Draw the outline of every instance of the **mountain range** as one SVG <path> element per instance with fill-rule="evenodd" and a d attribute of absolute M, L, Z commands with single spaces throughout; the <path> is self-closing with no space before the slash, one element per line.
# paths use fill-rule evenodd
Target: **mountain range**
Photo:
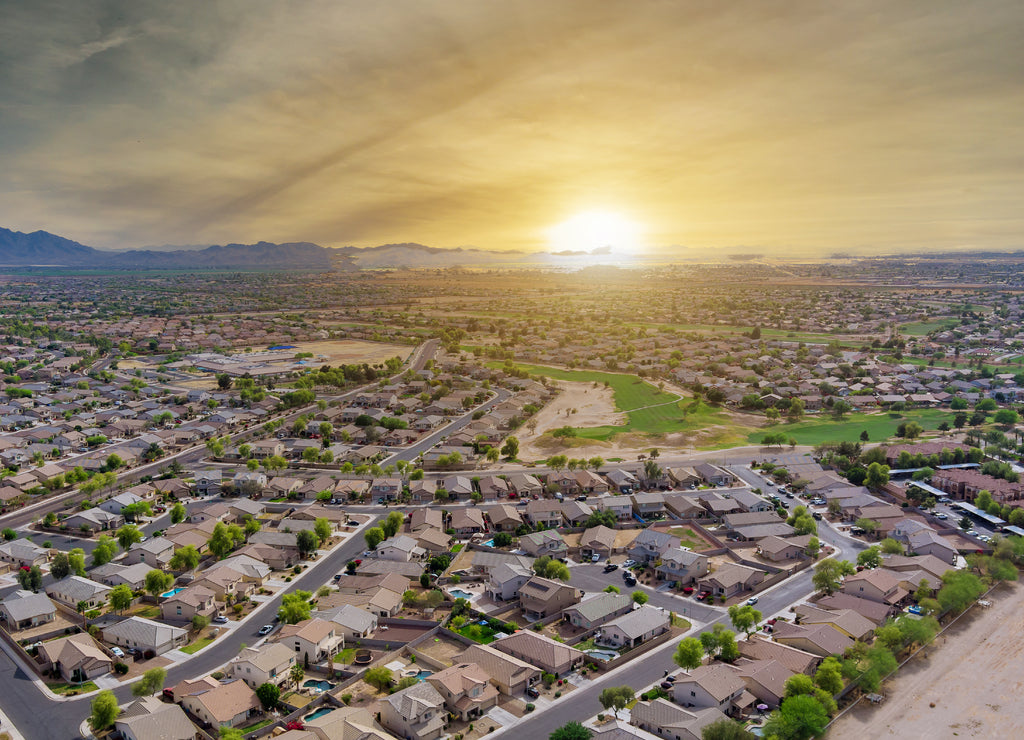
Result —
<path fill-rule="evenodd" d="M 533 253 L 520 251 L 489 251 L 471 247 L 441 248 L 414 243 L 387 244 L 373 247 L 324 247 L 310 242 L 235 244 L 190 248 L 159 247 L 121 251 L 97 249 L 45 231 L 26 233 L 0 228 L 0 267 L 62 267 L 108 269 L 212 269 L 315 270 L 320 271 L 356 269 L 493 266 L 506 265 L 578 265 L 591 262 L 588 257 L 611 254 L 608 248 L 597 249 L 592 252 Z"/>

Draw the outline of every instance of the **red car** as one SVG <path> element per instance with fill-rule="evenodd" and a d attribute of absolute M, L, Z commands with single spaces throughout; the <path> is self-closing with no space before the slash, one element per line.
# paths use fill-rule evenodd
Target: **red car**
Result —
<path fill-rule="evenodd" d="M 704 601 L 710 597 L 712 593 L 705 591 L 701 592 L 700 592 L 696 598 L 700 601 Z"/>
<path fill-rule="evenodd" d="M 684 593 L 684 594 L 689 595 L 693 593 L 694 589 L 692 586 L 686 586 L 682 589 Z"/>

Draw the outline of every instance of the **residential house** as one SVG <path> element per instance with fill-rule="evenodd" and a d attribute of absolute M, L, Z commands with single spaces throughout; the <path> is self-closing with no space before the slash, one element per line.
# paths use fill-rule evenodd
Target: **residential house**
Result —
<path fill-rule="evenodd" d="M 632 519 L 633 513 L 631 497 L 625 496 L 602 496 L 594 500 L 588 501 L 592 508 L 598 511 L 612 511 L 618 521 L 624 521 Z"/>
<path fill-rule="evenodd" d="M 496 601 L 507 601 L 517 598 L 520 588 L 533 577 L 533 572 L 528 568 L 512 563 L 501 563 L 490 570 L 487 591 L 491 598 Z"/>
<path fill-rule="evenodd" d="M 900 585 L 902 580 L 901 575 L 883 568 L 865 570 L 845 578 L 841 587 L 842 592 L 880 603 L 884 603 L 891 606 L 898 605 L 909 596 L 908 591 Z"/>
<path fill-rule="evenodd" d="M 149 651 L 159 655 L 187 644 L 188 630 L 136 616 L 131 616 L 121 621 L 101 628 L 104 641 L 127 648 L 135 648 L 144 652 Z"/>
<path fill-rule="evenodd" d="M 661 608 L 648 605 L 643 605 L 638 608 L 614 619 L 604 625 L 599 640 L 600 644 L 605 645 L 618 649 L 635 647 L 667 631 L 671 628 L 669 614 Z"/>
<path fill-rule="evenodd" d="M 115 722 L 113 730 L 126 740 L 198 740 L 201 736 L 198 730 L 181 707 L 175 704 L 168 704 L 155 697 L 145 697 L 135 700 L 124 707 Z"/>
<path fill-rule="evenodd" d="M 806 604 L 799 604 L 794 608 L 800 625 L 809 626 L 819 624 L 825 624 L 854 640 L 861 640 L 871 635 L 876 625 L 859 614 L 851 610 L 825 610 Z"/>
<path fill-rule="evenodd" d="M 564 557 L 567 552 L 567 547 L 562 536 L 556 530 L 544 530 L 537 532 L 533 532 L 523 535 L 519 539 L 520 548 L 533 557 L 539 557 L 545 555 L 556 558 Z"/>
<path fill-rule="evenodd" d="M 214 591 L 200 584 L 194 584 L 163 601 L 160 605 L 163 620 L 170 622 L 189 622 L 197 615 L 209 618 L 215 616 L 218 610 L 216 604 Z"/>
<path fill-rule="evenodd" d="M 36 565 L 41 566 L 48 561 L 49 553 L 47 549 L 39 546 L 27 539 L 22 538 L 9 541 L 0 542 L 0 562 L 10 563 L 18 567 L 30 567 Z"/>
<path fill-rule="evenodd" d="M 616 618 L 625 615 L 633 610 L 634 603 L 630 597 L 624 594 L 600 592 L 564 609 L 564 619 L 576 627 L 586 630 L 595 629 Z"/>
<path fill-rule="evenodd" d="M 466 476 L 452 475 L 443 478 L 440 482 L 440 488 L 444 489 L 448 492 L 449 498 L 456 500 L 462 500 L 469 499 L 475 491 L 472 480 Z"/>
<path fill-rule="evenodd" d="M 83 683 L 110 672 L 112 665 L 112 658 L 102 650 L 88 633 L 80 633 L 42 643 L 37 650 L 43 668 L 71 683 Z"/>
<path fill-rule="evenodd" d="M 709 570 L 709 557 L 682 547 L 675 547 L 667 550 L 661 555 L 661 563 L 655 567 L 656 577 L 660 580 L 667 580 L 675 583 L 679 586 L 690 584 L 705 576 Z"/>
<path fill-rule="evenodd" d="M 600 558 L 605 559 L 609 558 L 615 549 L 616 531 L 603 525 L 586 529 L 580 536 L 580 553 L 586 559 L 596 555 Z"/>
<path fill-rule="evenodd" d="M 393 501 L 401 494 L 403 485 L 401 478 L 393 477 L 375 478 L 371 483 L 369 491 L 370 496 L 375 500 L 379 501 L 382 499 L 386 501 Z"/>
<path fill-rule="evenodd" d="M 296 652 L 282 642 L 270 642 L 256 648 L 245 647 L 238 656 L 230 661 L 226 672 L 230 677 L 242 680 L 254 689 L 265 683 L 270 683 L 280 686 L 289 679 L 290 670 L 296 663 Z"/>
<path fill-rule="evenodd" d="M 586 503 L 574 500 L 566 500 L 561 503 L 562 516 L 569 526 L 584 526 L 595 511 Z"/>
<path fill-rule="evenodd" d="M 615 468 L 604 475 L 619 494 L 630 494 L 641 487 L 638 478 L 631 472 L 623 469 Z"/>
<path fill-rule="evenodd" d="M 737 674 L 744 682 L 747 692 L 753 696 L 760 704 L 764 704 L 773 709 L 778 708 L 785 694 L 785 683 L 794 673 L 781 663 L 774 660 L 751 660 L 742 658 L 735 663 L 733 667 Z"/>
<path fill-rule="evenodd" d="M 718 486 L 727 486 L 732 482 L 733 476 L 724 470 L 708 463 L 699 463 L 693 466 L 694 470 L 701 478 L 705 482 L 709 485 Z"/>
<path fill-rule="evenodd" d="M 561 525 L 562 520 L 561 503 L 555 500 L 539 499 L 541 500 L 532 500 L 527 504 L 525 513 L 528 521 L 536 527 L 540 527 L 555 528 Z"/>
<path fill-rule="evenodd" d="M 666 511 L 664 494 L 657 492 L 645 492 L 643 493 L 635 493 L 630 496 L 634 513 L 642 519 L 648 519 L 657 518 L 665 515 Z"/>
<path fill-rule="evenodd" d="M 523 630 L 499 639 L 490 645 L 497 650 L 517 658 L 556 676 L 562 676 L 578 668 L 582 665 L 586 657 L 585 653 L 547 637 L 533 632 Z"/>
<path fill-rule="evenodd" d="M 95 507 L 71 514 L 60 523 L 67 525 L 68 529 L 82 531 L 86 529 L 92 532 L 104 531 L 116 529 L 125 524 L 125 517 L 119 513 L 112 513 Z"/>
<path fill-rule="evenodd" d="M 724 596 L 728 598 L 735 596 L 745 591 L 752 591 L 765 578 L 765 571 L 754 568 L 733 563 L 724 563 L 713 572 L 698 580 L 698 588 L 702 591 L 706 591 L 715 596 Z"/>
<path fill-rule="evenodd" d="M 86 578 L 75 575 L 70 575 L 45 587 L 46 593 L 52 598 L 75 609 L 80 602 L 84 602 L 88 609 L 101 608 L 106 604 L 111 588 Z"/>
<path fill-rule="evenodd" d="M 221 469 L 196 471 L 193 476 L 194 480 L 194 487 L 196 494 L 201 496 L 214 495 L 219 495 L 221 492 L 223 476 Z"/>
<path fill-rule="evenodd" d="M 443 698 L 445 706 L 450 713 L 457 716 L 465 723 L 482 717 L 491 707 L 497 706 L 499 693 L 496 687 L 491 684 L 489 674 L 476 664 L 459 662 L 428 677 L 427 682 L 434 687 Z"/>
<path fill-rule="evenodd" d="M 138 542 L 131 546 L 125 558 L 127 564 L 135 564 L 144 563 L 152 569 L 168 570 L 170 561 L 173 557 L 176 546 L 174 542 L 163 537 L 154 537 L 142 542 Z"/>
<path fill-rule="evenodd" d="M 649 563 L 661 558 L 664 553 L 671 549 L 681 547 L 681 541 L 676 537 L 663 532 L 651 529 L 644 529 L 637 535 L 628 551 L 630 558 L 640 563 Z"/>
<path fill-rule="evenodd" d="M 833 655 L 840 655 L 854 643 L 853 639 L 828 625 L 824 624 L 800 625 L 784 622 L 777 622 L 773 629 L 773 640 L 781 644 L 799 649 L 823 658 Z"/>
<path fill-rule="evenodd" d="M 36 593 L 24 590 L 17 590 L 5 598 L 0 604 L 0 618 L 9 632 L 13 632 L 34 627 L 54 621 L 56 616 L 56 607 L 45 593 Z"/>
<path fill-rule="evenodd" d="M 411 740 L 434 740 L 444 735 L 445 715 L 445 705 L 444 698 L 430 682 L 422 682 L 385 697 L 380 706 L 380 724 L 397 736 Z"/>
<path fill-rule="evenodd" d="M 734 702 L 738 702 L 746 689 L 744 681 L 730 666 L 720 663 L 707 664 L 687 672 L 679 673 L 673 688 L 673 696 L 675 703 L 684 707 L 713 708 L 726 714 L 733 713 Z"/>
<path fill-rule="evenodd" d="M 427 554 L 435 554 L 446 553 L 450 551 L 453 543 L 453 538 L 449 535 L 440 529 L 434 528 L 430 528 L 422 530 L 415 534 L 414 538 L 419 546 L 426 551 Z"/>
<path fill-rule="evenodd" d="M 175 697 L 185 709 L 205 724 L 215 727 L 239 727 L 261 710 L 261 704 L 253 689 L 240 679 L 229 679 L 214 686 L 200 685 L 179 697 L 177 686 L 174 690 Z"/>
<path fill-rule="evenodd" d="M 315 617 L 295 624 L 284 626 L 278 634 L 277 641 L 294 649 L 295 653 L 302 656 L 303 661 L 307 660 L 311 663 L 317 663 L 325 659 L 329 655 L 333 655 L 339 648 L 344 646 L 344 637 L 340 630 L 339 625 L 332 621 Z"/>
<path fill-rule="evenodd" d="M 813 676 L 822 661 L 822 656 L 787 645 L 765 639 L 756 634 L 748 636 L 745 640 L 740 640 L 736 643 L 741 656 L 753 660 L 771 660 L 779 662 L 792 672 Z"/>
<path fill-rule="evenodd" d="M 138 563 L 131 565 L 123 565 L 111 562 L 94 568 L 89 572 L 90 578 L 106 585 L 113 587 L 120 585 L 127 585 L 134 590 L 144 590 L 146 576 L 152 568 L 145 563 Z"/>
<path fill-rule="evenodd" d="M 578 603 L 582 595 L 581 591 L 561 582 L 535 576 L 521 586 L 519 593 L 521 607 L 528 620 L 535 621 L 557 614 L 570 605 Z"/>
<path fill-rule="evenodd" d="M 471 508 L 461 507 L 450 511 L 450 519 L 449 528 L 454 530 L 459 537 L 468 537 L 474 534 L 483 533 L 486 529 L 483 513 L 478 508 Z"/>
<path fill-rule="evenodd" d="M 384 560 L 399 562 L 409 562 L 415 560 L 421 560 L 426 556 L 426 551 L 418 545 L 416 540 L 406 535 L 398 534 L 380 543 L 374 552 L 374 557 Z"/>
<path fill-rule="evenodd" d="M 637 702 L 632 709 L 630 715 L 630 724 L 666 740 L 701 740 L 703 727 L 727 718 L 718 708 L 706 708 L 693 711 L 685 709 L 662 698 L 658 698 L 648 702 Z M 635 737 L 634 733 L 624 733 L 621 740 L 629 740 Z M 602 735 L 594 735 L 593 740 L 606 740 Z M 620 740 L 613 736 L 607 740 Z"/>
<path fill-rule="evenodd" d="M 774 536 L 770 536 L 757 541 L 757 552 L 764 558 L 773 562 L 784 562 L 788 560 L 800 560 L 808 557 L 805 552 L 810 536 L 803 537 L 786 539 Z"/>
<path fill-rule="evenodd" d="M 445 530 L 445 524 L 444 513 L 442 510 L 433 508 L 416 508 L 409 515 L 406 521 L 410 532 L 416 533 L 424 529 L 431 528 Z"/>
<path fill-rule="evenodd" d="M 333 609 L 316 613 L 319 617 L 337 625 L 338 631 L 345 641 L 357 642 L 357 641 L 370 638 L 378 628 L 378 616 L 370 611 L 351 604 L 344 604 Z"/>
<path fill-rule="evenodd" d="M 346 707 L 338 707 L 323 715 L 303 721 L 303 731 L 289 731 L 277 736 L 278 740 L 394 740 L 394 736 L 377 723 L 368 708 Z M 292 737 L 297 732 L 301 735 Z"/>
<path fill-rule="evenodd" d="M 490 520 L 491 528 L 496 532 L 514 532 L 524 523 L 515 507 L 505 504 L 501 504 L 484 509 L 485 516 Z"/>
<path fill-rule="evenodd" d="M 490 645 L 471 645 L 456 659 L 463 663 L 472 663 L 480 666 L 489 677 L 492 684 L 498 688 L 499 692 L 508 696 L 520 696 L 528 688 L 540 680 L 542 671 L 530 663 L 497 650 Z"/>
<path fill-rule="evenodd" d="M 142 502 L 143 498 L 132 493 L 128 492 L 123 492 L 112 497 L 98 504 L 98 508 L 106 512 L 119 515 L 123 513 L 124 508 Z"/>
<path fill-rule="evenodd" d="M 595 473 L 588 470 L 579 470 L 572 472 L 576 482 L 577 489 L 587 494 L 596 494 L 600 495 L 608 493 L 609 489 L 609 484 L 605 479 Z"/>
<path fill-rule="evenodd" d="M 933 556 L 950 565 L 955 565 L 958 554 L 957 549 L 946 539 L 933 530 L 925 529 L 907 535 L 906 540 L 908 551 L 913 555 L 921 556 L 928 555 Z"/>

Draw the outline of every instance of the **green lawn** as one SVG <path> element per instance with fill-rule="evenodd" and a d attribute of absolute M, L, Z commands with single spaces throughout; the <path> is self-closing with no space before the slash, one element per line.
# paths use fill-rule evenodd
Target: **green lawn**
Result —
<path fill-rule="evenodd" d="M 707 546 L 706 542 L 695 534 L 691 528 L 683 526 L 679 527 L 673 527 L 668 530 L 669 534 L 680 538 L 682 545 L 693 550 L 700 550 Z"/>
<path fill-rule="evenodd" d="M 339 652 L 335 662 L 341 663 L 346 665 L 350 665 L 354 659 L 356 650 L 355 648 L 346 648 Z"/>
<path fill-rule="evenodd" d="M 82 694 L 98 690 L 98 686 L 93 681 L 89 681 L 79 684 L 69 684 L 61 682 L 47 682 L 45 686 L 52 692 L 59 695 L 64 695 L 71 691 L 77 694 Z"/>
<path fill-rule="evenodd" d="M 462 626 L 457 632 L 466 637 L 482 644 L 489 644 L 495 640 L 496 631 L 486 626 L 473 623 Z"/>
<path fill-rule="evenodd" d="M 628 421 L 625 425 L 579 428 L 576 435 L 582 439 L 606 441 L 615 435 L 624 433 L 661 434 L 696 431 L 717 425 L 727 427 L 720 436 L 712 440 L 709 446 L 716 447 L 730 446 L 742 440 L 742 436 L 730 434 L 731 430 L 740 431 L 725 411 L 691 399 L 678 400 L 676 395 L 662 391 L 638 376 L 596 371 L 567 370 L 535 365 L 520 364 L 516 366 L 533 375 L 539 375 L 565 381 L 607 384 L 613 389 L 616 410 L 627 413 Z M 488 365 L 500 369 L 503 363 L 495 362 Z M 744 428 L 741 433 L 745 434 L 748 430 Z"/>
<path fill-rule="evenodd" d="M 199 640 L 185 647 L 181 648 L 181 651 L 187 654 L 191 655 L 195 653 L 210 644 L 216 637 L 208 637 Z"/>
<path fill-rule="evenodd" d="M 900 333 L 910 336 L 924 336 L 934 331 L 954 328 L 960 324 L 959 320 L 954 318 L 948 318 L 930 322 L 907 323 L 900 326 Z"/>
<path fill-rule="evenodd" d="M 764 435 L 773 432 L 780 432 L 792 437 L 801 445 L 815 445 L 825 442 L 850 441 L 859 441 L 861 432 L 867 431 L 871 442 L 879 442 L 895 435 L 897 427 L 904 421 L 916 421 L 927 431 L 936 431 L 940 423 L 944 421 L 951 423 L 954 415 L 948 411 L 932 409 L 910 410 L 900 413 L 851 413 L 841 421 L 835 421 L 829 417 L 813 418 L 793 424 L 782 423 L 752 432 L 748 437 L 748 441 L 753 444 L 759 444 Z"/>

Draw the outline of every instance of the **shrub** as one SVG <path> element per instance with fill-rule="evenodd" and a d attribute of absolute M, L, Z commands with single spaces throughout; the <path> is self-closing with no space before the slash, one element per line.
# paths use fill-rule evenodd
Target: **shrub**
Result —
<path fill-rule="evenodd" d="M 217 671 L 211 674 L 211 675 L 213 679 L 220 681 L 224 676 L 223 672 Z"/>
<path fill-rule="evenodd" d="M 303 568 L 299 565 L 295 565 L 293 568 L 293 573 L 296 575 L 300 574 Z"/>
<path fill-rule="evenodd" d="M 532 703 L 527 703 L 525 707 L 525 710 L 527 713 L 532 712 L 535 710 L 535 705 Z"/>
<path fill-rule="evenodd" d="M 353 697 L 351 693 L 346 693 L 341 696 L 341 699 L 345 705 L 349 705 Z"/>
<path fill-rule="evenodd" d="M 129 667 L 124 663 L 118 662 L 114 664 L 114 671 L 120 675 L 124 675 L 129 671 Z"/>
<path fill-rule="evenodd" d="M 557 698 L 561 697 L 562 693 L 561 691 L 556 691 L 554 695 L 555 698 Z"/>

